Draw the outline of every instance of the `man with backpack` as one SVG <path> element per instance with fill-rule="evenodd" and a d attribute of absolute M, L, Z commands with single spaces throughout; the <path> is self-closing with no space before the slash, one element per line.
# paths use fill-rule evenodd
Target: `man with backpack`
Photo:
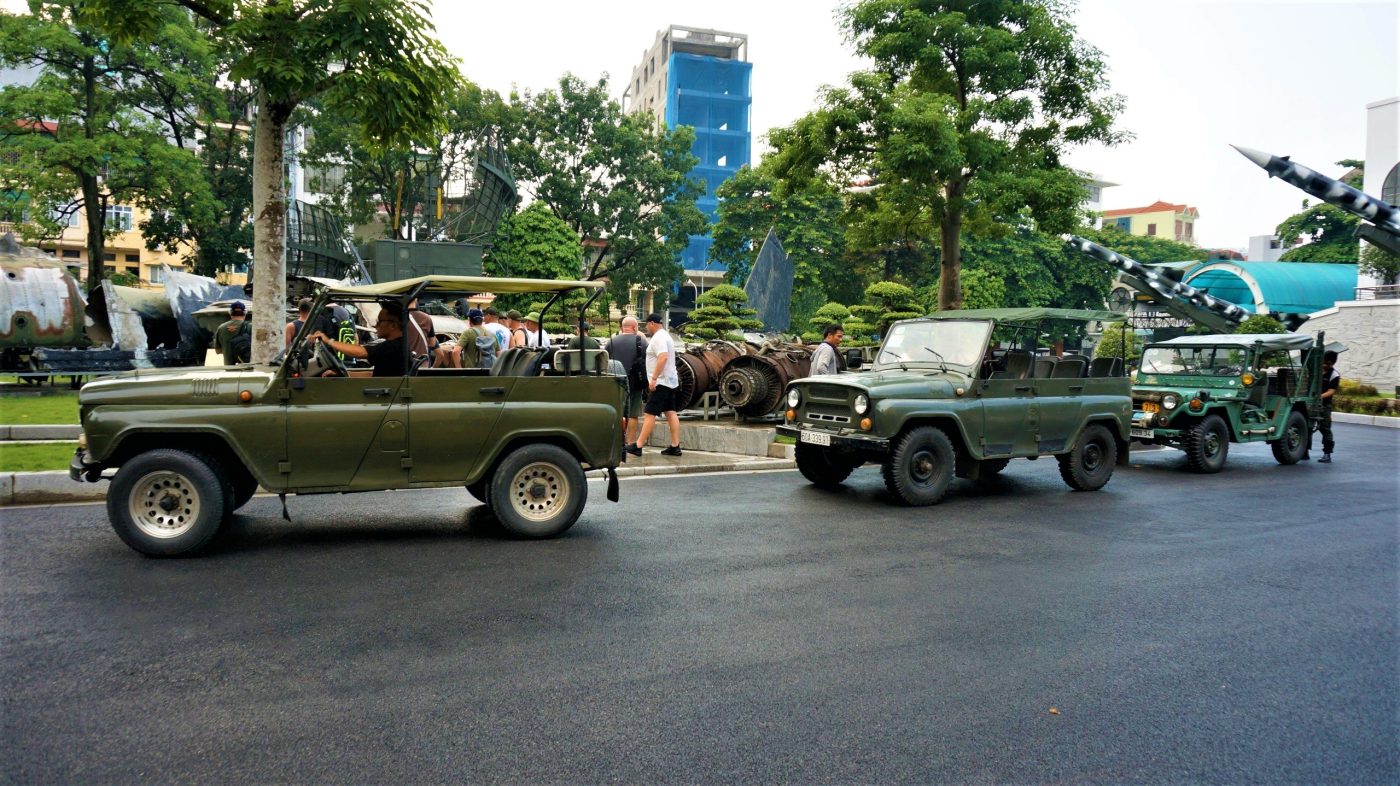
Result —
<path fill-rule="evenodd" d="M 246 307 L 241 301 L 235 301 L 230 307 L 230 319 L 222 324 L 216 329 L 213 339 L 214 348 L 222 355 L 225 367 L 251 362 L 252 331 Z"/>
<path fill-rule="evenodd" d="M 648 341 L 638 334 L 639 321 L 633 315 L 622 318 L 621 331 L 608 340 L 606 348 L 611 359 L 620 363 L 627 373 L 628 393 L 622 415 L 624 442 L 629 445 L 635 442 L 635 432 L 642 414 L 642 398 L 647 386 L 645 359 Z"/>

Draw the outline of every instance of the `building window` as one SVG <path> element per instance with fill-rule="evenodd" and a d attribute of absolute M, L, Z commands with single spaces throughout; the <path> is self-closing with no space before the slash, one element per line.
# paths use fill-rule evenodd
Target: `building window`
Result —
<path fill-rule="evenodd" d="M 1192 229 L 1193 225 L 1190 221 L 1185 224 L 1185 238 L 1188 240 L 1192 239 L 1193 234 Z"/>
<path fill-rule="evenodd" d="M 133 207 L 116 205 L 107 207 L 105 213 L 106 228 L 121 231 L 130 231 L 133 226 Z"/>
<path fill-rule="evenodd" d="M 165 283 L 165 272 L 163 267 L 157 265 L 147 267 L 148 274 L 147 278 L 152 283 Z"/>
<path fill-rule="evenodd" d="M 116 255 L 113 253 L 104 253 L 103 258 L 105 262 L 116 262 Z"/>
<path fill-rule="evenodd" d="M 136 254 L 128 253 L 124 255 L 124 261 L 131 263 L 139 263 L 140 259 L 139 253 Z"/>
<path fill-rule="evenodd" d="M 52 209 L 50 212 L 50 218 L 60 226 L 67 228 L 75 228 L 79 226 L 80 222 L 80 218 L 79 211 L 73 210 L 65 214 L 60 209 Z"/>
<path fill-rule="evenodd" d="M 61 252 L 63 258 L 75 259 L 80 258 L 81 253 L 79 250 L 69 249 L 65 249 Z"/>
<path fill-rule="evenodd" d="M 1130 217 L 1123 217 L 1118 219 L 1114 222 L 1117 228 L 1125 232 L 1130 232 L 1132 222 Z"/>
<path fill-rule="evenodd" d="M 1101 202 L 1102 194 L 1102 188 L 1098 186 L 1091 186 L 1093 185 L 1087 187 L 1087 201 L 1094 203 L 1098 203 Z"/>
<path fill-rule="evenodd" d="M 114 266 L 103 266 L 104 276 L 110 276 L 116 273 L 116 270 Z"/>
<path fill-rule="evenodd" d="M 1400 206 L 1400 163 L 1398 163 L 1390 169 L 1382 184 L 1381 191 L 1381 198 L 1390 205 L 1396 206 Z"/>
<path fill-rule="evenodd" d="M 1157 225 L 1154 223 L 1149 223 L 1147 227 L 1147 236 L 1155 236 L 1157 233 Z"/>

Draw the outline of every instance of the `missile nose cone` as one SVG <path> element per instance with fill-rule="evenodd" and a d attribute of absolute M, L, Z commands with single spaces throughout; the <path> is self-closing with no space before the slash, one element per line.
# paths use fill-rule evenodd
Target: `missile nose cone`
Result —
<path fill-rule="evenodd" d="M 1269 154 L 1249 148 L 1235 145 L 1230 145 L 1236 150 L 1254 163 L 1262 168 L 1267 168 L 1268 164 L 1273 157 Z"/>

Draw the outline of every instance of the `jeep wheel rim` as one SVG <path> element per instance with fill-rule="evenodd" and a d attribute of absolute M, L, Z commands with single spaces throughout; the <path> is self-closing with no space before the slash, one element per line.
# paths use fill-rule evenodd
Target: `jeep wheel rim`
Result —
<path fill-rule="evenodd" d="M 550 520 L 566 507 L 571 491 L 568 480 L 560 469 L 552 463 L 538 462 L 527 465 L 517 472 L 511 483 L 511 501 L 514 511 L 530 521 L 541 522 Z"/>
<path fill-rule="evenodd" d="M 1221 448 L 1221 437 L 1217 432 L 1213 431 L 1205 436 L 1203 443 L 1203 449 L 1206 457 L 1213 458 L 1220 454 Z"/>
<path fill-rule="evenodd" d="M 917 483 L 923 485 L 930 483 L 935 473 L 936 461 L 931 451 L 917 451 L 911 458 L 910 465 L 910 476 Z"/>
<path fill-rule="evenodd" d="M 169 471 L 150 472 L 138 480 L 129 495 L 128 513 L 139 530 L 144 534 L 153 538 L 166 539 L 175 538 L 185 534 L 193 527 L 201 512 L 201 499 L 198 491 L 187 477 L 177 472 Z"/>
<path fill-rule="evenodd" d="M 1082 463 L 1085 470 L 1091 473 L 1097 471 L 1102 463 L 1103 457 L 1103 449 L 1101 444 L 1097 441 L 1091 441 L 1086 444 L 1083 452 Z"/>
<path fill-rule="evenodd" d="M 1285 437 L 1286 445 L 1290 451 L 1296 451 L 1302 442 L 1302 435 L 1300 431 L 1297 427 L 1289 427 L 1286 431 Z"/>

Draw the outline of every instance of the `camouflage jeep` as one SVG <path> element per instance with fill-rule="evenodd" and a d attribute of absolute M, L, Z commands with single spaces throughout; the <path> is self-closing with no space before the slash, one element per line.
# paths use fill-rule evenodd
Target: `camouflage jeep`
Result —
<path fill-rule="evenodd" d="M 599 350 L 557 350 L 542 346 L 517 347 L 500 352 L 491 368 L 422 368 L 403 340 L 400 358 L 386 347 L 378 357 L 402 373 L 375 376 L 372 368 L 347 364 L 323 342 L 311 342 L 314 319 L 301 328 L 284 358 L 275 364 L 140 371 L 95 381 L 82 388 L 79 399 L 82 435 L 69 471 L 73 480 L 99 481 L 105 470 L 116 469 L 107 496 L 108 517 L 117 534 L 133 549 L 149 555 L 178 555 L 201 548 L 260 487 L 275 493 L 317 494 L 461 486 L 488 505 L 508 533 L 527 538 L 555 537 L 576 523 L 587 499 L 586 467 L 609 470 L 609 499 L 617 499 L 615 469 L 622 460 L 621 414 L 626 381 L 608 374 L 607 354 Z M 313 314 L 330 300 L 373 312 L 391 302 L 402 307 L 414 298 L 489 291 L 494 293 L 600 291 L 603 283 L 435 276 L 373 285 L 333 287 L 319 295 Z M 395 518 L 391 502 L 384 502 L 386 524 Z"/>
<path fill-rule="evenodd" d="M 796 438 L 796 462 L 805 479 L 818 486 L 836 486 L 865 462 L 880 463 L 886 486 L 896 499 L 911 506 L 938 503 L 954 476 L 977 479 L 1000 473 L 1013 458 L 1057 457 L 1063 480 L 1074 490 L 1095 490 L 1107 483 L 1118 463 L 1126 462 L 1131 406 L 1128 381 L 1120 359 L 1036 354 L 1042 320 L 1119 321 L 1123 316 L 1111 312 L 1026 308 L 949 311 L 892 324 L 869 371 L 803 378 L 787 388 L 785 422 L 777 431 Z M 993 335 L 1005 336 L 1009 348 L 998 347 Z M 859 366 L 853 350 L 847 362 Z"/>
<path fill-rule="evenodd" d="M 1133 386 L 1134 411 L 1131 435 L 1135 441 L 1178 448 L 1186 453 L 1188 467 L 1197 472 L 1214 473 L 1224 468 L 1231 443 L 1267 442 L 1281 465 L 1300 462 L 1309 448 L 1311 427 L 1323 407 L 1318 391 L 1324 347 L 1322 333 L 1315 337 L 1291 333 L 1187 336 L 1146 346 Z"/>

